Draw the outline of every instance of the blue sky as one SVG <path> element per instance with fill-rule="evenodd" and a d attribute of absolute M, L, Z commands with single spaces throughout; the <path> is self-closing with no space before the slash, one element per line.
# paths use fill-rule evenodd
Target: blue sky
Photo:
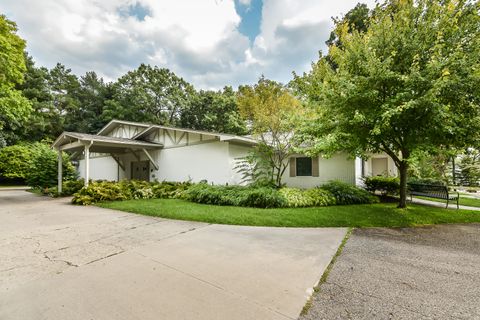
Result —
<path fill-rule="evenodd" d="M 27 49 L 38 65 L 51 68 L 58 62 L 63 63 L 77 75 L 93 70 L 109 81 L 113 80 L 144 63 L 168 68 L 198 88 L 207 89 L 219 89 L 226 85 L 252 84 L 262 75 L 285 83 L 292 79 L 292 71 L 299 73 L 309 70 L 312 62 L 318 60 L 318 50 L 326 51 L 325 42 L 333 27 L 331 18 L 340 16 L 358 4 L 356 0 L 331 1 L 327 0 L 101 0 L 44 0 L 40 1 L 24 0 L 1 0 L 0 12 L 17 23 L 20 36 L 27 40 Z M 375 0 L 365 0 L 369 7 L 373 7 Z"/>
<path fill-rule="evenodd" d="M 253 0 L 248 4 L 244 4 L 239 0 L 235 0 L 235 7 L 236 11 L 241 18 L 240 25 L 239 23 L 238 29 L 240 32 L 248 37 L 252 43 L 260 32 L 261 21 L 262 17 L 262 10 L 263 2 L 260 0 Z"/>

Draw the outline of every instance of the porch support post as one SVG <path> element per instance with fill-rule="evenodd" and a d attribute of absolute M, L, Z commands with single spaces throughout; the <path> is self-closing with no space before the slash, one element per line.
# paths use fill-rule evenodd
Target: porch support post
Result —
<path fill-rule="evenodd" d="M 90 158 L 89 151 L 90 145 L 85 145 L 84 149 L 85 165 L 84 186 L 88 186 L 89 182 L 89 176 Z"/>
<path fill-rule="evenodd" d="M 62 189 L 63 173 L 63 165 L 62 150 L 58 150 L 58 180 L 57 191 L 59 194 L 62 193 Z"/>
<path fill-rule="evenodd" d="M 156 164 L 154 160 L 151 156 L 146 149 L 143 148 L 142 150 L 145 154 L 149 160 L 155 168 L 157 170 L 159 170 L 159 168 L 157 164 Z"/>

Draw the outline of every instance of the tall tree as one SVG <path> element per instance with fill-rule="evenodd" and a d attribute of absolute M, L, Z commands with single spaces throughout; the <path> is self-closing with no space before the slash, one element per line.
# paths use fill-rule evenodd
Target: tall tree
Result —
<path fill-rule="evenodd" d="M 70 69 L 58 62 L 55 67 L 50 70 L 48 76 L 48 84 L 51 95 L 52 93 L 53 112 L 60 115 L 58 123 L 51 123 L 52 130 L 51 134 L 56 137 L 64 130 L 71 131 L 75 131 L 77 125 L 77 121 L 81 118 L 80 107 L 80 102 L 78 98 L 78 93 L 80 89 L 80 83 L 76 75 L 74 75 Z"/>
<path fill-rule="evenodd" d="M 346 25 L 350 33 L 354 31 L 363 32 L 367 31 L 368 27 L 368 22 L 370 17 L 370 11 L 367 5 L 363 3 L 358 3 L 354 8 L 347 12 L 345 16 L 341 18 L 333 18 L 334 23 L 335 25 L 344 24 Z M 341 47 L 342 45 L 339 36 L 334 29 L 330 34 L 330 36 L 326 43 L 329 46 L 336 45 L 334 46 Z"/>
<path fill-rule="evenodd" d="M 6 124 L 13 129 L 21 127 L 31 111 L 31 106 L 29 102 L 15 86 L 23 82 L 23 75 L 26 69 L 24 56 L 25 42 L 16 34 L 17 28 L 15 23 L 7 19 L 4 15 L 0 15 L 0 109 L 0 142 L 0 146 L 6 143 L 2 133 Z"/>
<path fill-rule="evenodd" d="M 317 151 L 330 152 L 338 150 L 347 150 L 353 155 L 365 156 L 368 152 L 385 152 L 393 159 L 400 172 L 401 187 L 399 207 L 406 207 L 406 190 L 407 176 L 411 155 L 418 150 L 428 150 L 437 147 L 459 147 L 471 145 L 479 139 L 480 113 L 480 33 L 479 2 L 448 0 L 390 0 L 375 9 L 366 32 L 351 31 L 345 23 L 337 23 L 335 31 L 343 47 L 332 45 L 329 49 L 329 56 L 337 67 L 335 68 L 323 57 L 314 65 L 311 72 L 295 79 L 294 83 L 300 95 L 313 106 L 317 113 L 318 120 L 305 130 L 305 137 L 316 138 L 314 147 Z"/>
<path fill-rule="evenodd" d="M 195 93 L 193 86 L 177 76 L 172 72 L 167 69 L 141 64 L 138 69 L 129 72 L 118 80 L 114 87 L 114 91 L 113 99 L 107 102 L 103 115 L 104 120 L 110 120 L 113 118 L 135 121 L 142 121 L 160 124 L 166 124 L 175 125 L 179 123 L 181 111 L 186 108 L 191 98 Z"/>
<path fill-rule="evenodd" d="M 257 84 L 250 86 L 243 86 L 239 87 L 238 96 L 238 102 L 240 113 L 245 119 L 251 123 L 253 135 L 261 141 L 255 150 L 261 162 L 267 162 L 270 167 L 271 179 L 278 188 L 282 185 L 282 177 L 288 165 L 288 159 L 294 151 L 293 138 L 293 130 L 297 125 L 298 117 L 302 112 L 302 107 L 298 101 L 290 92 L 286 87 L 274 81 L 266 79 L 262 75 Z"/>
<path fill-rule="evenodd" d="M 33 58 L 25 53 L 26 61 L 26 71 L 24 77 L 25 81 L 17 87 L 30 102 L 32 106 L 32 111 L 28 119 L 28 125 L 18 128 L 15 132 L 16 140 L 27 141 L 39 141 L 43 139 L 51 139 L 55 138 L 54 134 L 59 131 L 55 127 L 56 124 L 61 122 L 61 114 L 54 109 L 53 96 L 50 90 L 48 82 L 49 72 L 45 67 L 36 68 Z"/>
<path fill-rule="evenodd" d="M 79 102 L 79 106 L 76 113 L 70 117 L 72 123 L 67 125 L 75 131 L 90 133 L 95 133 L 103 127 L 106 123 L 102 118 L 104 106 L 107 100 L 112 98 L 112 85 L 107 85 L 93 70 L 80 77 L 79 83 L 80 85 L 75 95 Z"/>
<path fill-rule="evenodd" d="M 231 87 L 226 87 L 221 91 L 201 91 L 194 95 L 186 108 L 181 112 L 181 126 L 193 129 L 242 135 L 247 133 L 245 122 L 240 116 L 236 99 L 236 94 Z"/>

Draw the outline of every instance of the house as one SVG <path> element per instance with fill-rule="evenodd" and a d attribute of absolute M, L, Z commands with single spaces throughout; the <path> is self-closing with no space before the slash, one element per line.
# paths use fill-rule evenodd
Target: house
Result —
<path fill-rule="evenodd" d="M 57 150 L 72 153 L 72 159 L 76 159 L 79 176 L 84 178 L 87 185 L 89 180 L 107 180 L 118 181 L 124 179 L 136 179 L 150 181 L 190 181 L 197 182 L 203 180 L 216 184 L 241 184 L 241 177 L 235 168 L 238 158 L 245 156 L 258 142 L 254 139 L 249 137 L 133 122 L 116 120 L 112 120 L 95 135 L 72 132 L 63 132 L 52 145 Z M 338 154 L 330 158 L 309 158 L 302 155 L 296 155 L 291 157 L 283 178 L 284 182 L 289 186 L 307 188 L 317 186 L 332 180 L 338 180 L 353 184 L 361 184 L 363 176 L 383 174 L 396 175 L 396 169 L 391 159 L 385 155 L 374 155 L 367 161 L 349 158 L 346 154 Z M 59 183 L 62 178 L 61 159 L 59 155 Z"/>

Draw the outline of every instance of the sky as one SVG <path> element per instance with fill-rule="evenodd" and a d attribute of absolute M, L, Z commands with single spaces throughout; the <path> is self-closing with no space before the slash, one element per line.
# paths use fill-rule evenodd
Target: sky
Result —
<path fill-rule="evenodd" d="M 17 23 L 20 36 L 27 41 L 27 50 L 39 66 L 52 67 L 59 61 L 80 76 L 89 71 L 95 71 L 107 81 L 112 81 L 143 63 L 170 69 L 199 89 L 219 89 L 227 85 L 234 86 L 255 83 L 262 74 L 267 78 L 286 83 L 292 79 L 292 71 L 301 73 L 309 70 L 312 62 L 318 60 L 318 52 L 327 50 L 325 43 L 333 27 L 332 18 L 342 16 L 357 4 L 357 0 L 135 0 L 0 0 L 0 13 Z M 375 5 L 374 0 L 363 0 L 371 8 Z"/>

